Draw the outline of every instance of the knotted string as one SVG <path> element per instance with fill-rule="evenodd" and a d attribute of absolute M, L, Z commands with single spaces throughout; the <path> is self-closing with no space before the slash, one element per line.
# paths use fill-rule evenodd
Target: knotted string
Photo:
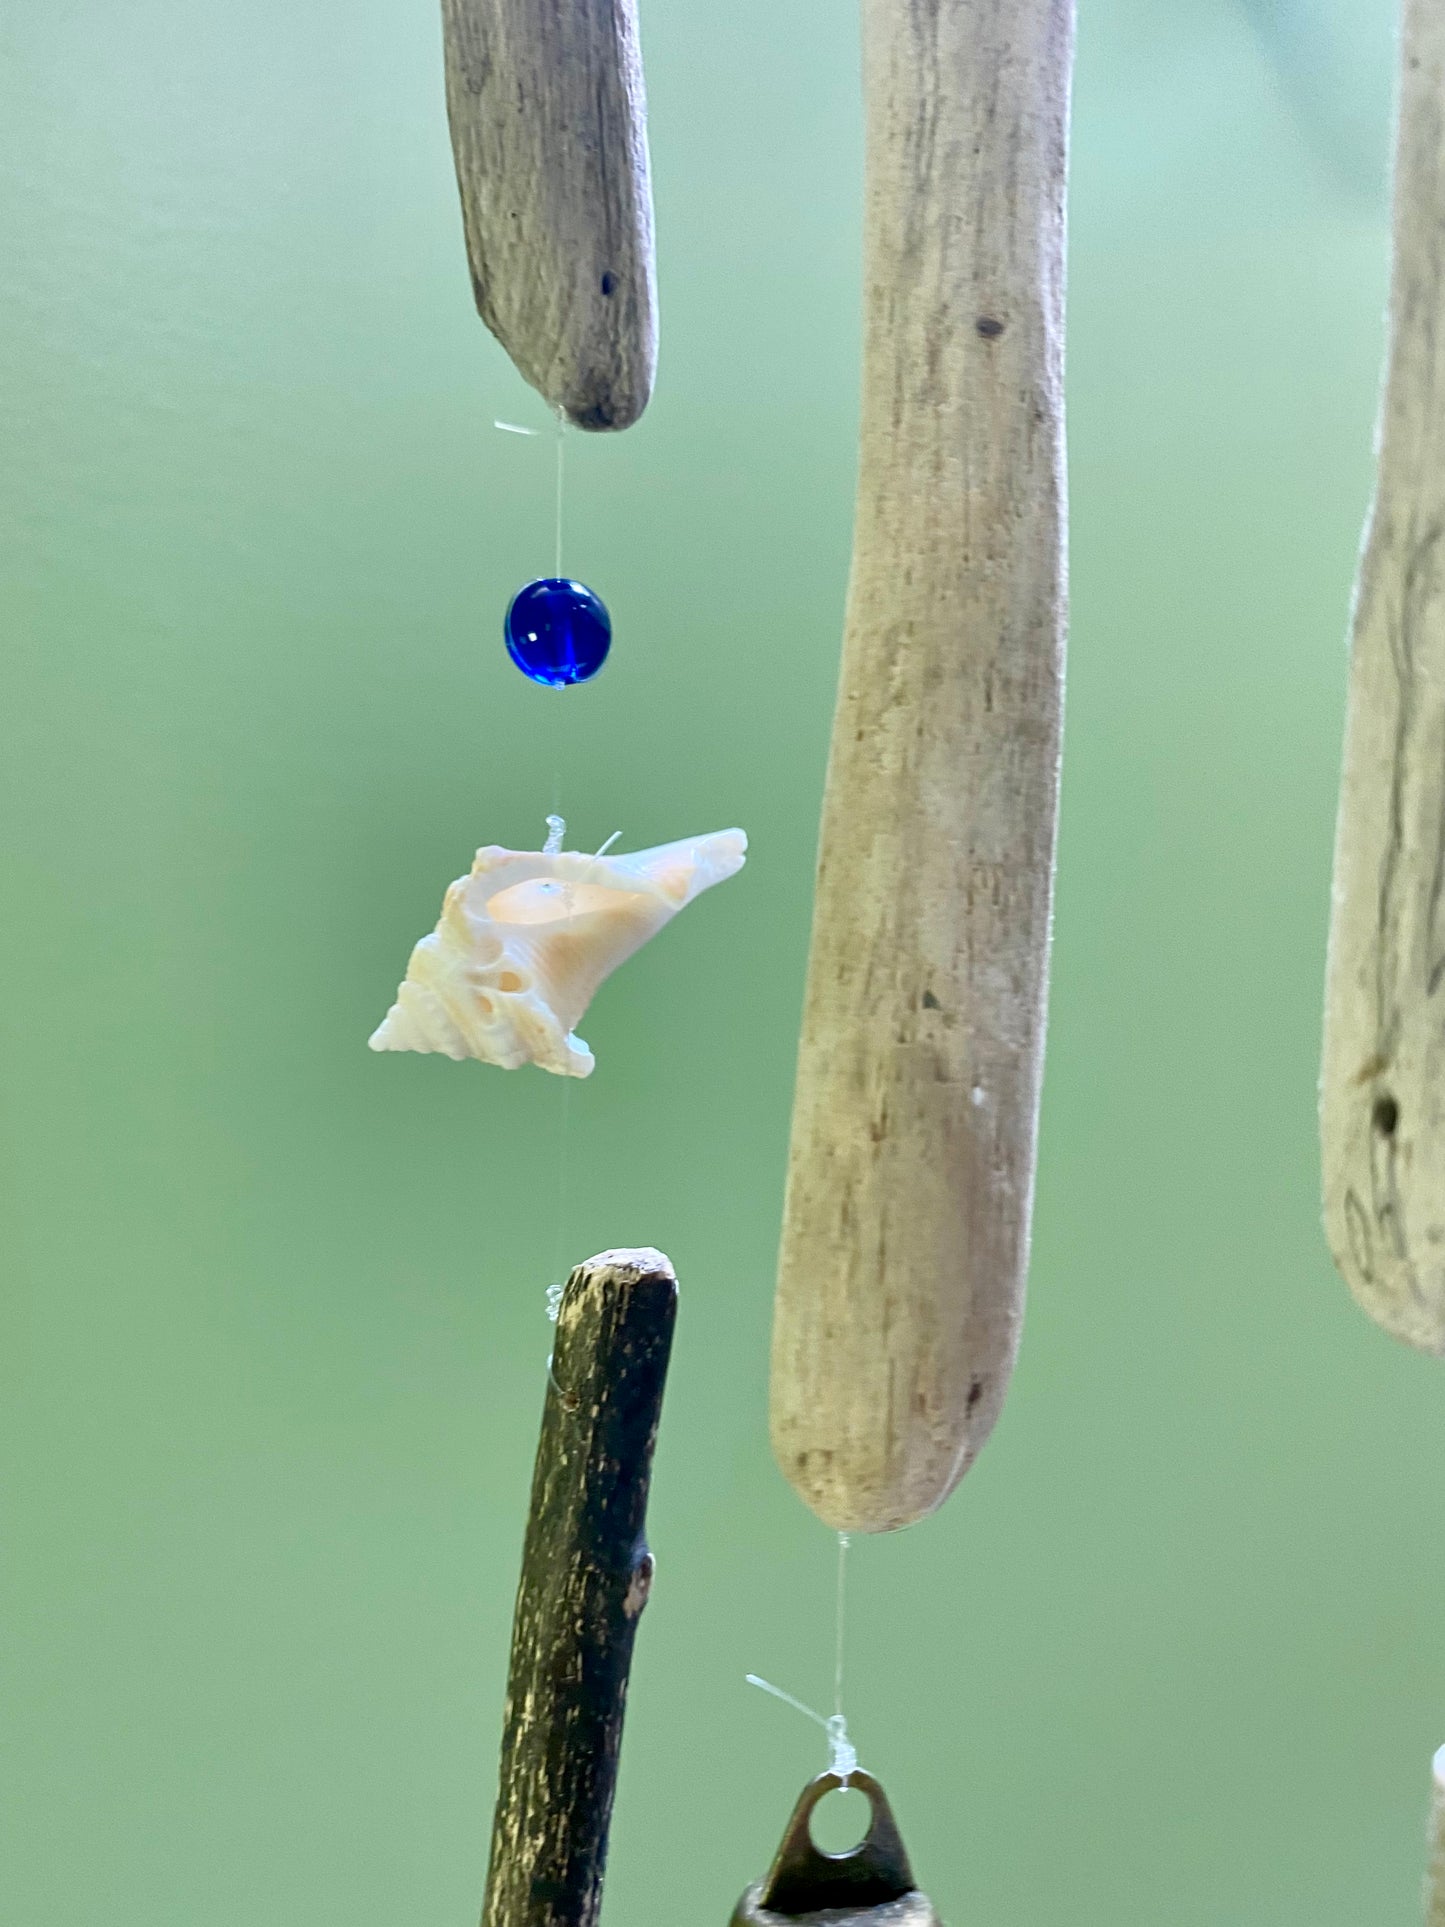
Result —
<path fill-rule="evenodd" d="M 846 1786 L 859 1764 L 857 1750 L 848 1737 L 846 1719 L 840 1712 L 826 1718 L 792 1695 L 752 1673 L 745 1675 L 747 1682 L 789 1705 L 823 1728 L 827 1736 L 830 1749 L 830 1769 Z"/>
<path fill-rule="evenodd" d="M 839 1532 L 835 1603 L 834 1712 L 827 1718 L 791 1694 L 754 1674 L 745 1675 L 747 1682 L 787 1704 L 824 1729 L 830 1748 L 830 1771 L 846 1786 L 859 1765 L 857 1749 L 850 1738 L 843 1706 L 844 1677 L 846 1557 L 850 1541 L 848 1534 Z"/>

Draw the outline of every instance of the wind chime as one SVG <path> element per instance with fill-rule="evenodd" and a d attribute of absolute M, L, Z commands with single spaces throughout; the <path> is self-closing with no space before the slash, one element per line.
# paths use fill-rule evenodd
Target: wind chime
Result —
<path fill-rule="evenodd" d="M 1062 353 L 1066 152 L 1073 0 L 862 0 L 866 115 L 863 410 L 853 565 L 822 825 L 774 1329 L 770 1426 L 778 1464 L 817 1517 L 841 1534 L 906 1527 L 942 1504 L 987 1438 L 1005 1398 L 1022 1320 L 1044 1030 L 1065 621 Z M 1335 1260 L 1366 1311 L 1398 1338 L 1445 1356 L 1445 326 L 1445 13 L 1436 0 L 1404 0 L 1389 354 L 1380 420 L 1378 485 L 1357 585 L 1327 983 L 1321 1111 L 1326 1226 Z M 651 1581 L 644 1510 L 676 1305 L 676 1279 L 660 1252 L 608 1251 L 573 1270 L 560 1296 L 517 1604 L 484 1927 L 591 1927 L 597 1921 L 632 1642 Z M 655 270 L 642 69 L 633 0 L 443 0 L 448 109 L 478 312 L 561 421 L 585 430 L 625 430 L 647 406 L 655 369 Z M 566 852 L 556 816 L 541 852 L 482 849 L 420 944 L 373 1044 L 586 1077 L 594 1060 L 574 1029 L 602 980 L 694 897 L 742 867 L 747 839 L 735 829 L 625 856 Z M 857 1767 L 839 1710 L 830 1725 L 835 1767 L 803 1790 L 769 1871 L 737 1904 L 733 1927 L 936 1927 L 879 1782 Z M 507 653 L 533 681 L 566 690 L 601 670 L 613 637 L 601 598 L 561 572 L 519 588 L 502 623 Z M 870 1828 L 849 1854 L 820 1853 L 809 1829 L 818 1800 L 845 1783 L 868 1795 Z M 1428 1921 L 1445 1927 L 1445 1747 L 1437 1757 Z"/>
<path fill-rule="evenodd" d="M 771 1431 L 778 1464 L 818 1519 L 840 1534 L 904 1528 L 944 1502 L 990 1433 L 1006 1393 L 1022 1322 L 1044 1037 L 1065 631 L 1063 400 L 1064 205 L 1074 0 L 863 0 L 866 154 L 863 398 L 856 524 L 840 682 L 826 784 L 772 1351 Z M 598 1913 L 632 1642 L 652 1577 L 644 1530 L 648 1482 L 676 1306 L 676 1279 L 658 1251 L 608 1251 L 574 1269 L 560 1295 L 518 1596 L 483 1927 L 592 1927 Z M 480 315 L 561 421 L 587 431 L 626 429 L 650 399 L 656 342 L 653 228 L 641 60 L 633 0 L 443 0 L 447 98 L 473 286 Z M 586 1077 L 595 1061 L 574 1030 L 603 978 L 698 894 L 742 867 L 747 839 L 734 829 L 630 855 L 565 851 L 558 817 L 540 852 L 482 848 L 420 943 L 372 1044 Z M 832 1768 L 804 1788 L 769 1871 L 737 1904 L 736 1927 L 825 1919 L 836 1927 L 936 1927 L 879 1782 L 858 1767 L 837 1709 Z M 564 692 L 602 669 L 613 635 L 601 598 L 562 572 L 520 588 L 502 624 L 507 652 L 525 675 Z M 846 1783 L 867 1794 L 872 1821 L 851 1853 L 822 1854 L 809 1832 L 817 1801 Z"/>

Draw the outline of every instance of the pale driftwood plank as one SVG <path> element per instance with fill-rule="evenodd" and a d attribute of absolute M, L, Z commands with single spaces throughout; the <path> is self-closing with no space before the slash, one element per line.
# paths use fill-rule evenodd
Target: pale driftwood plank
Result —
<path fill-rule="evenodd" d="M 573 423 L 584 429 L 623 429 L 637 420 L 650 398 L 657 354 L 653 222 L 642 63 L 633 0 L 442 0 L 447 103 L 477 310 L 529 382 Z"/>
<path fill-rule="evenodd" d="M 593 1927 L 598 1917 L 633 1641 L 654 1570 L 644 1531 L 651 1466 L 675 1318 L 677 1287 L 670 1263 L 659 1251 L 642 1249 L 606 1251 L 573 1270 L 561 1299 L 553 1363 L 536 1462 L 517 1602 L 483 1927 Z"/>
<path fill-rule="evenodd" d="M 1425 1889 L 1426 1927 L 1445 1927 L 1445 1746 L 1434 1755 L 1432 1771 L 1432 1797 L 1429 1844 L 1430 1857 Z"/>
<path fill-rule="evenodd" d="M 841 680 L 826 788 L 773 1342 L 772 1439 L 782 1469 L 811 1507 L 836 1528 L 882 1530 L 908 1524 L 941 1503 L 990 1432 L 1008 1385 L 1022 1315 L 1044 1034 L 1065 625 L 1062 349 L 1066 146 L 1073 31 L 1072 0 L 864 0 L 867 137 L 864 378 L 859 490 Z"/>
<path fill-rule="evenodd" d="M 1445 1353 L 1445 792 L 1445 177 L 1445 9 L 1438 0 L 1407 0 L 1404 11 L 1388 364 L 1379 425 L 1377 489 L 1357 582 L 1328 962 L 1321 1094 L 1324 1212 L 1334 1260 L 1362 1306 L 1388 1331 L 1431 1353 Z"/>

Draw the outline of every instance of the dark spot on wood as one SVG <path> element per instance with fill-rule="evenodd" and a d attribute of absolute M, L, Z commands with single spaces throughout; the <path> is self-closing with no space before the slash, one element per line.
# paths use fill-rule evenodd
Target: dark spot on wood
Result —
<path fill-rule="evenodd" d="M 601 292 L 604 297 L 612 296 L 616 288 L 616 277 L 608 271 L 603 273 L 600 284 Z"/>
<path fill-rule="evenodd" d="M 1372 1109 L 1372 1125 L 1377 1133 L 1388 1140 L 1394 1137 L 1399 1122 L 1399 1106 L 1394 1097 L 1386 1093 L 1376 1099 Z"/>
<path fill-rule="evenodd" d="M 994 339 L 1002 335 L 1006 326 L 1003 321 L 992 316 L 985 315 L 977 318 L 975 322 L 976 332 L 985 339 Z"/>
<path fill-rule="evenodd" d="M 937 1011 L 941 1009 L 939 1001 L 930 990 L 925 989 L 921 1001 L 923 1008 Z"/>
<path fill-rule="evenodd" d="M 568 417 L 575 427 L 588 431 L 606 431 L 616 426 L 617 413 L 608 398 L 601 398 L 589 405 L 567 409 Z"/>
<path fill-rule="evenodd" d="M 527 1889 L 529 1896 L 543 1907 L 550 1909 L 567 1905 L 573 1898 L 572 1888 L 568 1882 L 548 1877 L 533 1877 L 528 1883 Z"/>
<path fill-rule="evenodd" d="M 975 1377 L 971 1382 L 967 1397 L 966 1408 L 968 1412 L 972 1413 L 982 1397 L 984 1388 L 984 1381 L 980 1378 Z"/>

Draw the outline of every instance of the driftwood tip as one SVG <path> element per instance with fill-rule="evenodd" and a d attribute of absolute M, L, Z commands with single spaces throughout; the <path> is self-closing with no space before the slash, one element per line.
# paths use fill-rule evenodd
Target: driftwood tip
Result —
<path fill-rule="evenodd" d="M 627 1324 L 639 1331 L 670 1334 L 676 1313 L 679 1286 L 669 1257 L 653 1247 L 608 1249 L 575 1266 L 568 1278 L 557 1309 L 559 1339 L 597 1321 Z"/>
<path fill-rule="evenodd" d="M 604 1270 L 610 1271 L 625 1281 L 639 1279 L 645 1276 L 662 1276 L 676 1284 L 676 1274 L 670 1259 L 658 1249 L 650 1247 L 608 1249 L 584 1261 L 575 1269 L 579 1272 L 591 1274 Z"/>

